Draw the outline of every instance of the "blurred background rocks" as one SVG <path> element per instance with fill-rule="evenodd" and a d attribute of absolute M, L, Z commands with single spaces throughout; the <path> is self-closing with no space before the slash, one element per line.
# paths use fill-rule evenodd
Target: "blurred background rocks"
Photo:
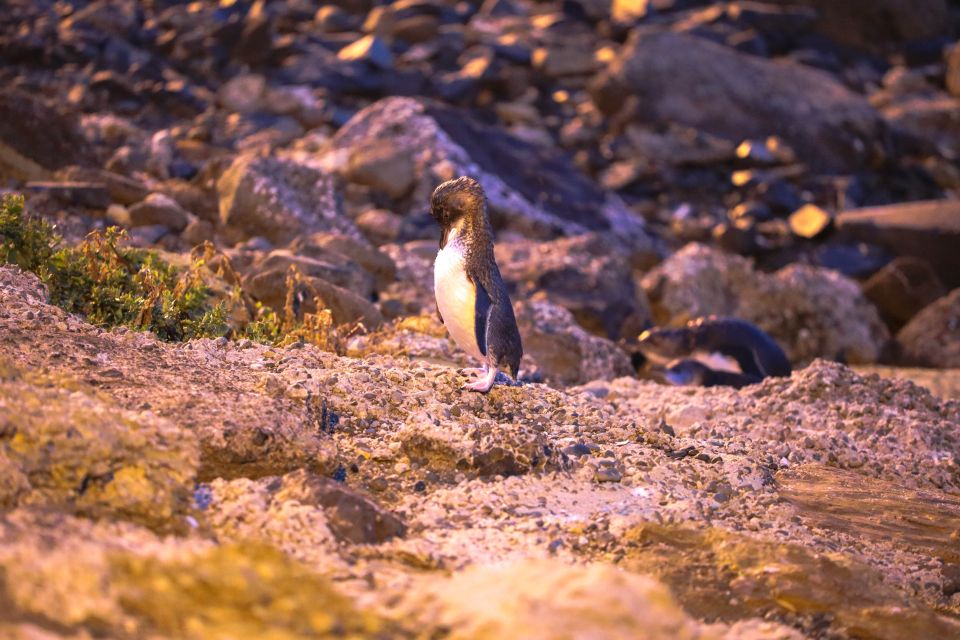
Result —
<path fill-rule="evenodd" d="M 916 363 L 896 334 L 926 306 L 960 285 L 957 241 L 960 142 L 957 9 L 944 1 L 863 3 L 773 0 L 766 2 L 629 2 L 559 1 L 417 2 L 63 2 L 10 0 L 0 18 L 0 185 L 29 194 L 28 209 L 56 220 L 68 240 L 113 223 L 130 228 L 134 243 L 182 253 L 207 240 L 231 255 L 256 302 L 283 304 L 281 271 L 295 263 L 338 304 L 337 322 L 413 316 L 429 310 L 428 281 L 390 263 L 402 247 L 437 238 L 426 207 L 434 185 L 462 173 L 476 177 L 487 190 L 503 272 L 518 301 L 536 294 L 569 311 L 582 330 L 625 348 L 652 323 L 681 324 L 697 313 L 734 313 L 771 331 L 797 365 L 819 356 L 853 362 Z M 672 263 L 656 266 L 691 242 L 719 251 L 710 268 L 731 283 L 743 273 L 767 304 L 761 311 L 728 289 L 702 291 L 700 276 L 680 271 L 658 286 Z M 305 251 L 312 233 L 351 238 L 338 259 Z M 821 302 L 790 302 L 789 282 Z M 693 286 L 688 304 L 664 301 Z M 413 251 L 429 263 L 429 249 Z"/>

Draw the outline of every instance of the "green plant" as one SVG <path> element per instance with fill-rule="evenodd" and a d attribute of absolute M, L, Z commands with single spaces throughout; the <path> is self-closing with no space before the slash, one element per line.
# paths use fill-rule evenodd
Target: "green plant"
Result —
<path fill-rule="evenodd" d="M 44 221 L 36 218 L 25 218 L 23 214 L 24 197 L 17 194 L 6 194 L 0 202 L 0 263 L 14 263 L 27 270 L 36 272 L 40 267 L 48 262 L 53 252 L 56 240 L 52 227 Z"/>
<path fill-rule="evenodd" d="M 267 344 L 278 344 L 281 340 L 283 336 L 283 322 L 280 316 L 272 309 L 263 305 L 260 301 L 255 303 L 255 319 L 251 322 L 247 324 L 244 330 L 244 336 L 252 341 Z"/>
<path fill-rule="evenodd" d="M 179 271 L 152 252 L 124 246 L 125 232 L 115 227 L 92 232 L 77 247 L 63 247 L 52 226 L 42 220 L 24 215 L 22 196 L 6 196 L 0 203 L 0 262 L 17 264 L 24 269 L 35 272 L 48 287 L 51 301 L 69 312 L 83 314 L 91 324 L 106 327 L 123 325 L 138 330 L 151 330 L 162 340 L 173 341 L 225 335 L 229 329 L 223 304 L 210 305 L 209 292 L 198 274 L 200 264 L 197 260 L 186 271 Z"/>

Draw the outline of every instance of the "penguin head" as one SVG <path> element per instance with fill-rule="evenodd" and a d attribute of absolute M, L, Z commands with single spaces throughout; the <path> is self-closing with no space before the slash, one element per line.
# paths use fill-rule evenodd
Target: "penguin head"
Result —
<path fill-rule="evenodd" d="M 654 355 L 662 357 L 677 358 L 688 354 L 695 349 L 695 333 L 687 328 L 678 328 L 656 327 L 644 331 L 638 338 L 639 348 L 647 356 Z"/>
<path fill-rule="evenodd" d="M 478 215 L 482 217 L 485 207 L 485 197 L 481 186 L 475 179 L 464 176 L 456 179 L 444 182 L 435 189 L 431 198 L 431 214 L 443 231 L 443 237 L 464 218 L 472 218 Z"/>

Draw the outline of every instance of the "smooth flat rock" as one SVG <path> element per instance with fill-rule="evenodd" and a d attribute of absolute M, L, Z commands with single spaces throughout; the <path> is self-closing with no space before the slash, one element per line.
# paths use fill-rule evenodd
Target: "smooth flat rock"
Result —
<path fill-rule="evenodd" d="M 860 241 L 876 243 L 883 245 L 898 255 L 913 256 L 925 259 L 933 265 L 948 287 L 960 286 L 960 209 L 960 200 L 934 200 L 849 210 L 838 215 L 834 220 L 839 231 Z"/>

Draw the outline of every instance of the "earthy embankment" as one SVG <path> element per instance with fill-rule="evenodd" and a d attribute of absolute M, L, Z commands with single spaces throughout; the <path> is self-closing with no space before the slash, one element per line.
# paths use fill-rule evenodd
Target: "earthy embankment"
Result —
<path fill-rule="evenodd" d="M 7 267 L 0 270 L 0 342 L 4 351 L 0 400 L 2 478 L 2 629 L 11 636 L 225 637 L 233 633 L 413 636 L 426 630 L 462 637 L 604 635 L 608 637 L 699 638 L 960 637 L 960 583 L 958 469 L 960 406 L 906 381 L 860 375 L 841 365 L 817 361 L 786 379 L 771 379 L 745 390 L 672 388 L 627 378 L 559 391 L 543 385 L 499 386 L 487 396 L 461 393 L 454 367 L 389 356 L 339 357 L 307 345 L 282 349 L 210 339 L 169 345 L 140 332 L 99 330 L 48 305 L 36 277 Z"/>

